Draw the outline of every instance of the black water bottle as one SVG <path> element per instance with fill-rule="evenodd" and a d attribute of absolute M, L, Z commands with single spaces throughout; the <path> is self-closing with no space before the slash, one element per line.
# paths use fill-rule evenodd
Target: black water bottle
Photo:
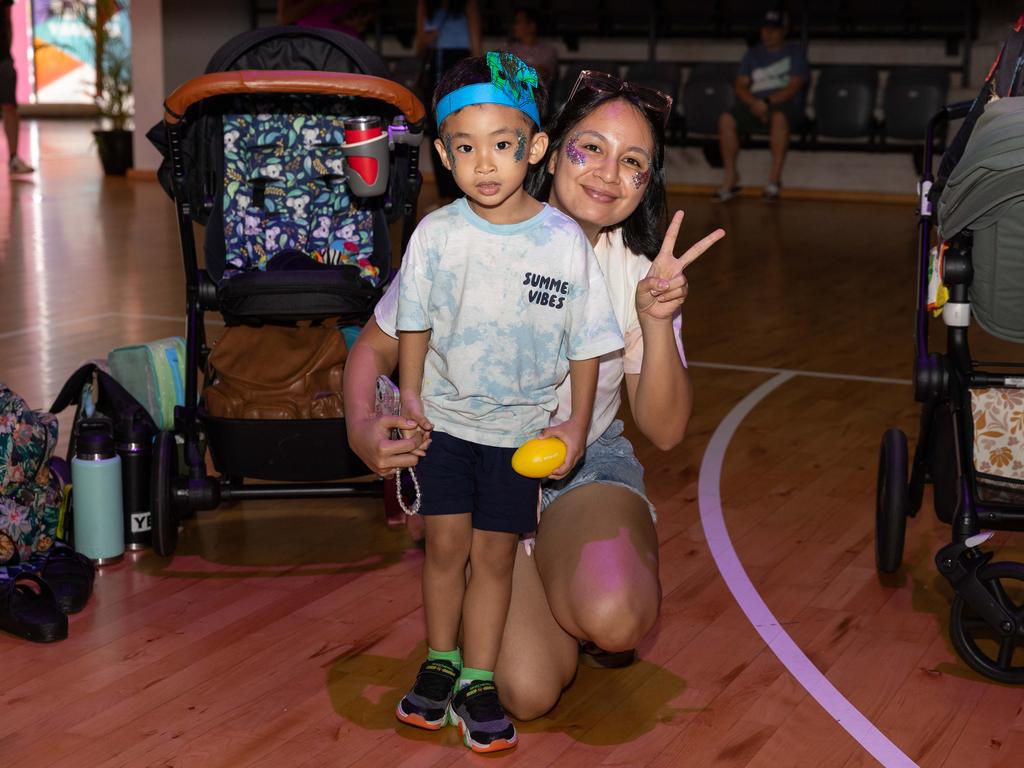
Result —
<path fill-rule="evenodd" d="M 140 550 L 151 546 L 150 473 L 153 433 L 150 427 L 137 418 L 129 417 L 119 422 L 115 431 L 116 449 L 122 463 L 121 471 L 123 495 L 125 548 L 129 550 Z"/>

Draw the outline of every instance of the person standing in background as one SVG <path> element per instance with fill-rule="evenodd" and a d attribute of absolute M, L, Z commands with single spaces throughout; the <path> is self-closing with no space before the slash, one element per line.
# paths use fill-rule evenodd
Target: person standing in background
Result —
<path fill-rule="evenodd" d="M 423 62 L 424 70 L 422 91 L 427 102 L 431 99 L 441 75 L 456 63 L 471 56 L 482 55 L 480 12 L 477 0 L 417 0 L 416 33 L 414 45 L 416 54 Z M 434 167 L 439 196 L 444 200 L 453 200 L 462 194 L 451 173 L 436 161 Z M 427 130 L 432 140 L 438 139 L 435 121 L 427 120 Z"/>
<path fill-rule="evenodd" d="M 16 89 L 17 77 L 11 52 L 13 33 L 12 9 L 14 0 L 0 0 L 0 5 L 3 9 L 2 18 L 0 22 L 0 107 L 2 114 L 9 155 L 8 167 L 11 174 L 26 174 L 34 172 L 34 168 L 18 156 L 19 134 L 19 117 L 16 98 Z"/>
<path fill-rule="evenodd" d="M 552 92 L 555 78 L 558 72 L 558 55 L 555 47 L 539 38 L 539 15 L 536 9 L 524 6 L 515 8 L 511 30 L 511 41 L 507 49 L 538 71 L 549 93 Z"/>

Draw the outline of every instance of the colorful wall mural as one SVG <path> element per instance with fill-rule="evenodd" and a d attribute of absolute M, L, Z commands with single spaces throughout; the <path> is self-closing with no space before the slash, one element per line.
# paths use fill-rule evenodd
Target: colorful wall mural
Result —
<path fill-rule="evenodd" d="M 80 16 L 84 12 L 90 20 L 96 19 L 97 8 L 111 38 L 121 41 L 130 51 L 130 27 L 127 0 L 16 0 L 12 13 L 14 31 L 12 50 L 19 75 L 18 100 L 23 103 L 92 103 L 95 84 L 94 38 L 88 22 Z"/>

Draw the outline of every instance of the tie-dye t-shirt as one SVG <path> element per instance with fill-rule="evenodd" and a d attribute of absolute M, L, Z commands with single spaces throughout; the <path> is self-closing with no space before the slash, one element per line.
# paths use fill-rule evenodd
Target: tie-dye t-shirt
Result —
<path fill-rule="evenodd" d="M 402 262 L 397 329 L 405 331 L 431 330 L 421 393 L 425 414 L 438 431 L 487 446 L 516 447 L 545 429 L 557 404 L 556 387 L 568 373 L 568 359 L 590 359 L 623 347 L 623 337 L 593 250 L 574 220 L 548 206 L 527 221 L 497 226 L 477 215 L 463 198 L 424 217 L 414 233 Z"/>

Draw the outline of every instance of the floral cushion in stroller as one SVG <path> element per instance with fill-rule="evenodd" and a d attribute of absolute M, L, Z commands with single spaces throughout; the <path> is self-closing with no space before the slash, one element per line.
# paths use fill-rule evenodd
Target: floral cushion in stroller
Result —
<path fill-rule="evenodd" d="M 357 206 L 348 191 L 343 170 L 344 120 L 336 115 L 271 114 L 227 114 L 224 119 L 224 187 L 223 210 L 226 251 L 225 278 L 247 270 L 266 270 L 272 257 L 286 251 L 301 251 L 318 263 L 333 265 L 350 265 L 358 268 L 360 277 L 376 288 L 381 280 L 379 268 L 374 264 L 373 213 Z"/>

